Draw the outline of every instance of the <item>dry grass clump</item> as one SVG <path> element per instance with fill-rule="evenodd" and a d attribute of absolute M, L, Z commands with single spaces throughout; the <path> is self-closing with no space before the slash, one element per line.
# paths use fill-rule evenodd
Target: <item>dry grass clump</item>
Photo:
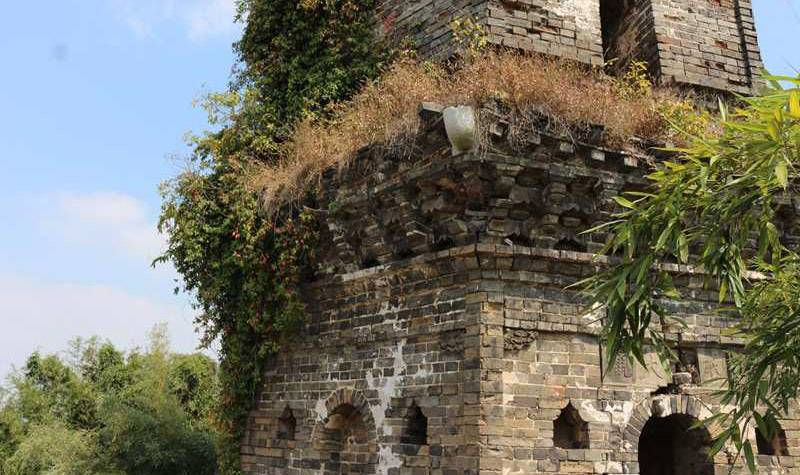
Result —
<path fill-rule="evenodd" d="M 269 212 L 297 198 L 329 168 L 343 166 L 356 157 L 359 150 L 370 145 L 392 156 L 407 157 L 412 154 L 420 126 L 419 109 L 422 102 L 435 102 L 445 105 L 470 104 L 477 108 L 496 100 L 503 104 L 515 134 L 524 134 L 519 125 L 533 123 L 519 118 L 545 117 L 563 126 L 562 132 L 597 124 L 604 127 L 603 140 L 610 145 L 623 146 L 632 137 L 658 138 L 664 134 L 667 124 L 658 111 L 666 96 L 657 92 L 645 94 L 633 93 L 623 82 L 577 64 L 543 57 L 511 52 L 492 52 L 453 71 L 441 66 L 404 60 L 397 63 L 377 82 L 368 85 L 349 102 L 338 106 L 330 121 L 307 121 L 299 124 L 292 138 L 284 147 L 282 161 L 261 167 L 251 183 L 263 191 L 265 204 Z"/>

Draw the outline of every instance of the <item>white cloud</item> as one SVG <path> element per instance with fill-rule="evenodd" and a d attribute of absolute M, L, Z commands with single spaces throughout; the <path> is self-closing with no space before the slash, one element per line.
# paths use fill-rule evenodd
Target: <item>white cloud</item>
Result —
<path fill-rule="evenodd" d="M 114 0 L 114 5 L 120 17 L 139 38 L 154 37 L 158 28 L 171 23 L 178 23 L 189 39 L 193 41 L 202 41 L 210 38 L 233 35 L 239 31 L 240 26 L 234 22 L 236 11 L 235 0 Z"/>
<path fill-rule="evenodd" d="M 53 352 L 65 349 L 67 342 L 76 336 L 87 337 L 96 335 L 108 339 L 118 346 L 124 348 L 145 345 L 147 332 L 157 323 L 167 323 L 173 337 L 172 346 L 176 351 L 189 352 L 197 348 L 197 338 L 192 329 L 192 310 L 189 306 L 158 302 L 106 285 L 84 284 L 48 281 L 8 274 L 0 274 L 0 324 L 4 330 L 0 334 L 0 377 L 13 366 L 20 366 L 29 354 L 38 349 L 44 352 Z"/>
<path fill-rule="evenodd" d="M 219 36 L 225 36 L 239 29 L 233 22 L 236 12 L 236 8 L 233 0 L 205 0 L 186 12 L 189 27 L 188 34 L 190 39 L 197 41 L 210 37 Z"/>
<path fill-rule="evenodd" d="M 53 202 L 55 206 L 49 214 L 47 228 L 64 238 L 82 245 L 90 245 L 94 247 L 110 247 L 117 251 L 121 251 L 130 257 L 151 261 L 161 253 L 165 245 L 164 237 L 157 232 L 155 220 L 148 216 L 147 208 L 143 202 L 131 196 L 115 192 L 97 192 L 93 193 L 62 193 L 55 195 Z"/>

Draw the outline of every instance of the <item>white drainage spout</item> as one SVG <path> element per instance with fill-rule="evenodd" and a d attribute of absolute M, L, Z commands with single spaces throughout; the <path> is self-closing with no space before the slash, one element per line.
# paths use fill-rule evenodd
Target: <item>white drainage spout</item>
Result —
<path fill-rule="evenodd" d="M 473 108 L 469 106 L 455 106 L 446 108 L 442 111 L 446 134 L 452 147 L 452 154 L 456 155 L 467 152 L 474 151 L 477 145 L 476 134 L 476 125 L 475 114 Z"/>

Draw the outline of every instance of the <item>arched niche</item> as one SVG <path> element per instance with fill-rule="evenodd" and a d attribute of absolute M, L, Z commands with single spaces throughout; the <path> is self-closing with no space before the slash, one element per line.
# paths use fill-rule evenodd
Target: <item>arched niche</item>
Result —
<path fill-rule="evenodd" d="M 277 438 L 281 440 L 295 440 L 296 425 L 297 423 L 293 412 L 291 408 L 287 406 L 282 413 L 278 420 Z"/>
<path fill-rule="evenodd" d="M 428 419 L 424 414 L 420 407 L 414 402 L 409 408 L 405 420 L 405 425 L 401 439 L 401 443 L 416 445 L 427 445 L 428 433 Z"/>
<path fill-rule="evenodd" d="M 313 435 L 313 445 L 320 455 L 322 474 L 375 474 L 378 458 L 377 436 L 374 419 L 369 409 L 369 404 L 360 392 L 349 389 L 343 389 L 334 392 L 326 401 L 327 416 L 316 423 Z"/>
<path fill-rule="evenodd" d="M 786 433 L 777 421 L 771 421 L 771 433 L 763 434 L 757 427 L 755 431 L 757 451 L 759 455 L 774 456 L 788 456 L 788 446 L 786 438 Z"/>
<path fill-rule="evenodd" d="M 588 425 L 581 417 L 578 411 L 570 402 L 561 412 L 553 424 L 553 442 L 555 447 L 566 449 L 584 449 L 589 448 L 589 436 Z"/>
<path fill-rule="evenodd" d="M 635 407 L 627 425 L 623 430 L 623 451 L 636 453 L 639 463 L 640 475 L 714 475 L 714 465 L 707 457 L 711 444 L 712 436 L 706 428 L 691 429 L 695 423 L 713 415 L 700 400 L 693 396 L 684 394 L 664 394 L 650 397 L 642 401 Z"/>

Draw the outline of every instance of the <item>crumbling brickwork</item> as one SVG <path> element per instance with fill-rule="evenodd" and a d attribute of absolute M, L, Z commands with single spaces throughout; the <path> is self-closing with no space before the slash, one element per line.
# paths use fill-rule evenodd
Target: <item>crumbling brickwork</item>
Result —
<path fill-rule="evenodd" d="M 664 264 L 684 296 L 668 308 L 688 324 L 663 329 L 680 356 L 670 376 L 659 368 L 654 354 L 648 354 L 650 371 L 622 360 L 605 369 L 599 339 L 601 311 L 586 314 L 582 299 L 570 285 L 596 272 L 607 261 L 594 257 L 607 236 L 579 232 L 607 219 L 615 210 L 614 195 L 644 186 L 645 157 L 540 133 L 512 147 L 501 124 L 494 124 L 488 153 L 451 155 L 439 121 L 427 124 L 417 160 L 405 161 L 365 154 L 347 168 L 326 175 L 319 217 L 323 224 L 320 271 L 303 289 L 309 317 L 303 331 L 270 364 L 241 449 L 245 474 L 318 474 L 359 473 L 399 475 L 516 474 L 563 474 L 720 475 L 728 472 L 735 451 L 726 449 L 709 462 L 706 457 L 712 435 L 703 429 L 691 429 L 692 423 L 721 409 L 707 382 L 726 375 L 725 351 L 741 344 L 724 332 L 733 322 L 713 313 L 717 296 L 703 285 L 703 274 L 686 266 Z M 794 405 L 778 439 L 760 443 L 759 474 L 800 474 L 800 418 Z M 786 208 L 784 230 L 796 228 L 796 212 Z M 289 411 L 297 421 L 290 432 L 285 427 Z M 739 462 L 733 473 L 747 473 Z"/>
<path fill-rule="evenodd" d="M 633 60 L 648 62 L 653 75 L 658 82 L 747 94 L 754 91 L 763 65 L 756 37 L 751 0 L 416 0 L 410 1 L 386 0 L 380 11 L 383 32 L 394 39 L 409 38 L 425 57 L 442 57 L 451 55 L 455 48 L 449 22 L 470 16 L 486 27 L 490 44 L 545 54 L 598 66 L 615 59 L 614 69 L 622 69 Z"/>

